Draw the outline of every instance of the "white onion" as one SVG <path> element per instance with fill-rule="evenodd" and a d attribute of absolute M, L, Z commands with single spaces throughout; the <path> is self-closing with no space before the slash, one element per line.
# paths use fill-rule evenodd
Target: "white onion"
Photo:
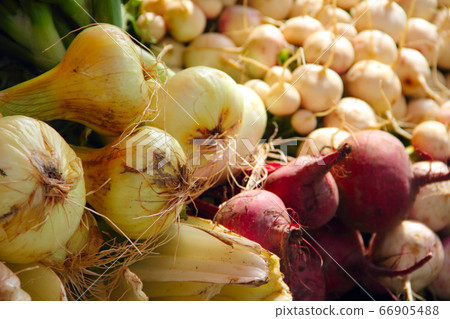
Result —
<path fill-rule="evenodd" d="M 153 123 L 151 124 L 166 131 L 179 141 L 182 147 L 194 167 L 194 176 L 207 178 L 215 175 L 227 166 L 228 150 L 228 143 L 233 140 L 240 128 L 244 106 L 244 99 L 241 91 L 237 89 L 237 83 L 228 75 L 222 71 L 204 66 L 196 66 L 182 70 L 167 81 L 166 100 L 161 105 L 161 111 Z"/>
<path fill-rule="evenodd" d="M 85 187 L 81 162 L 75 153 L 58 133 L 46 123 L 23 116 L 9 116 L 0 119 L 0 256 L 1 260 L 17 263 L 26 263 L 43 260 L 51 256 L 55 251 L 64 246 L 79 225 L 85 204 Z"/>

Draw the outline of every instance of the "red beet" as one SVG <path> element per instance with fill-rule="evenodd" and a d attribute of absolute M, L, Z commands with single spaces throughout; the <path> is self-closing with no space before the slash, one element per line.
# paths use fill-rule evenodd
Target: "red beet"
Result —
<path fill-rule="evenodd" d="M 296 265 L 295 270 L 288 272 L 285 276 L 285 280 L 288 284 L 293 295 L 293 299 L 297 301 L 321 301 L 325 300 L 326 287 L 325 278 L 321 264 L 321 258 L 313 251 L 304 250 L 300 255 L 299 253 L 296 261 L 291 263 Z"/>
<path fill-rule="evenodd" d="M 295 300 L 323 300 L 325 289 L 325 283 L 318 259 L 312 258 L 302 245 L 301 231 L 299 227 L 291 223 L 291 219 L 283 202 L 277 195 L 265 190 L 252 190 L 239 193 L 221 205 L 215 215 L 214 220 L 233 231 L 247 238 L 259 243 L 263 247 L 280 257 L 281 270 L 285 276 L 285 280 L 289 287 Z"/>
<path fill-rule="evenodd" d="M 365 249 L 363 240 L 360 232 L 350 228 L 335 218 L 328 223 L 318 229 L 309 231 L 308 234 L 312 239 L 307 239 L 320 255 L 323 261 L 323 270 L 326 286 L 326 295 L 328 300 L 336 300 L 345 293 L 351 290 L 362 275 L 363 271 L 362 266 L 365 261 Z"/>
<path fill-rule="evenodd" d="M 337 215 L 343 222 L 355 229 L 365 232 L 381 232 L 392 228 L 408 217 L 410 211 L 419 187 L 427 183 L 449 179 L 450 174 L 433 175 L 429 174 L 414 175 L 411 166 L 411 162 L 402 143 L 394 136 L 389 133 L 379 130 L 368 130 L 355 133 L 352 137 L 347 138 L 343 143 L 351 145 L 352 153 L 342 161 L 334 166 L 331 171 L 338 187 L 339 193 L 339 204 Z"/>
<path fill-rule="evenodd" d="M 249 239 L 259 243 L 265 248 L 280 257 L 286 255 L 285 249 L 289 244 L 291 237 L 297 238 L 301 238 L 301 232 L 299 228 L 291 224 L 291 219 L 284 204 L 280 198 L 273 193 L 263 190 L 252 190 L 242 192 L 234 196 L 220 206 L 213 220 L 219 223 L 233 231 Z"/>
<path fill-rule="evenodd" d="M 325 224 L 335 215 L 338 205 L 339 199 L 338 190 L 333 177 L 330 172 L 331 167 L 344 159 L 351 149 L 348 145 L 344 145 L 333 153 L 320 157 L 300 156 L 294 161 L 285 166 L 279 168 L 268 176 L 263 188 L 276 194 L 282 199 L 286 206 L 294 210 L 298 216 L 298 223 L 307 228 L 312 229 L 317 228 Z"/>

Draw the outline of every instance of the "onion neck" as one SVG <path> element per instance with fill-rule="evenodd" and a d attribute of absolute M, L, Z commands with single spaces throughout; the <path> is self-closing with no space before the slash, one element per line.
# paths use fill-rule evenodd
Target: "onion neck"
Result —
<path fill-rule="evenodd" d="M 0 92 L 0 113 L 5 116 L 14 115 L 22 115 L 32 117 L 44 121 L 50 121 L 56 119 L 66 119 L 65 114 L 60 107 L 58 100 L 60 82 L 65 80 L 58 78 L 58 67 L 51 70 L 32 79 L 9 88 Z M 55 78 L 59 81 L 54 81 Z"/>

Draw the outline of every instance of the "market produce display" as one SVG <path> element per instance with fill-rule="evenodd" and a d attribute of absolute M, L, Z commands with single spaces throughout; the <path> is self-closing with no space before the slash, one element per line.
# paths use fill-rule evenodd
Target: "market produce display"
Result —
<path fill-rule="evenodd" d="M 70 300 L 153 301 L 172 300 L 257 301 L 450 300 L 450 2 L 442 0 L 7 0 L 0 2 L 0 252 L 0 300 Z"/>

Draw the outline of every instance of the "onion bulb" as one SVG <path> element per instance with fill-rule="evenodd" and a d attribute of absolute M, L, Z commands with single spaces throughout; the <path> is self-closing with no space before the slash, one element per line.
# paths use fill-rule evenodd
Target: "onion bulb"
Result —
<path fill-rule="evenodd" d="M 79 225 L 85 204 L 85 186 L 81 161 L 69 146 L 55 130 L 43 122 L 23 116 L 8 116 L 0 119 L 0 259 L 11 263 L 27 263 L 44 260 L 66 244 Z"/>
<path fill-rule="evenodd" d="M 146 71 L 142 66 L 141 57 L 130 38 L 118 27 L 106 24 L 101 24 L 85 29 L 73 40 L 60 64 L 47 72 L 37 77 L 0 92 L 0 111 L 4 116 L 17 114 L 24 115 L 46 121 L 58 119 L 72 120 L 83 124 L 104 135 L 118 136 L 132 123 L 141 119 L 144 113 L 149 114 L 148 110 L 152 89 L 146 81 L 157 75 Z"/>
<path fill-rule="evenodd" d="M 244 109 L 241 127 L 237 135 L 236 147 L 238 156 L 244 158 L 253 153 L 264 134 L 267 123 L 267 115 L 266 108 L 263 101 L 255 91 L 243 85 L 238 85 L 238 89 L 241 90 L 244 96 Z"/>
<path fill-rule="evenodd" d="M 159 235 L 176 220 L 186 198 L 189 179 L 185 153 L 177 141 L 170 135 L 156 128 L 148 126 L 140 126 L 124 137 L 120 137 L 101 149 L 75 148 L 81 158 L 85 172 L 86 190 L 93 193 L 87 197 L 87 202 L 95 209 L 97 213 L 104 216 L 107 222 L 119 232 L 133 239 L 147 239 Z"/>
<path fill-rule="evenodd" d="M 161 104 L 162 110 L 151 124 L 166 131 L 179 141 L 194 170 L 194 178 L 208 178 L 221 172 L 227 165 L 231 151 L 230 146 L 239 130 L 240 129 L 244 107 L 244 99 L 242 93 L 237 87 L 237 83 L 228 75 L 224 72 L 216 69 L 204 66 L 194 66 L 180 71 L 168 80 L 166 91 L 167 95 L 165 103 Z"/>
<path fill-rule="evenodd" d="M 244 97 L 244 107 L 241 126 L 239 131 L 236 135 L 236 143 L 231 144 L 232 150 L 232 157 L 229 162 L 229 171 L 225 171 L 217 183 L 219 184 L 223 183 L 230 172 L 236 175 L 244 170 L 242 169 L 250 168 L 262 158 L 258 158 L 258 145 L 263 137 L 267 123 L 267 113 L 265 105 L 260 96 L 252 89 L 244 85 L 238 84 L 238 88 L 242 93 Z"/>

